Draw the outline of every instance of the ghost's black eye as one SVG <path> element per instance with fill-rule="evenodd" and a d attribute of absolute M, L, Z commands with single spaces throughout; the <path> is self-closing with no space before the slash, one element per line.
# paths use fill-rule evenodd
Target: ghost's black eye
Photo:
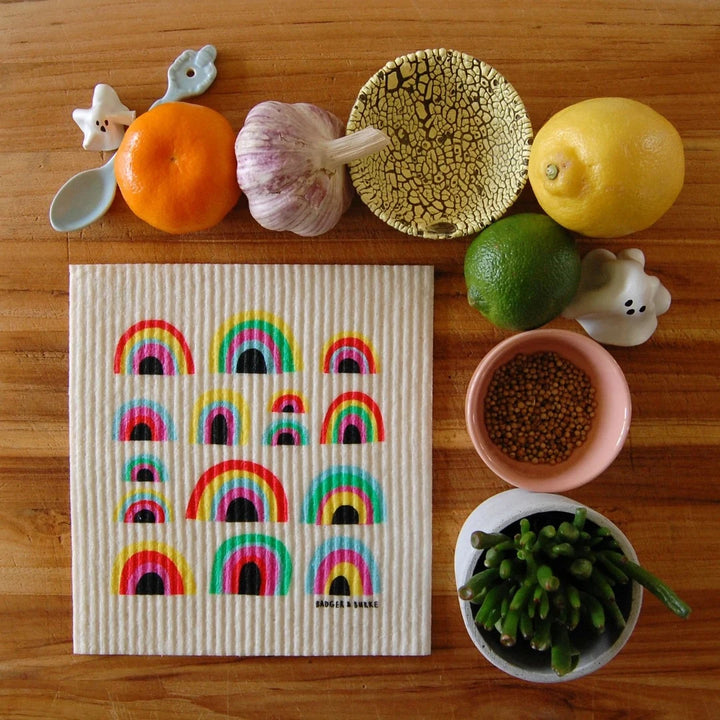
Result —
<path fill-rule="evenodd" d="M 97 119 L 96 121 L 96 126 L 99 126 L 100 124 L 100 123 Z"/>
<path fill-rule="evenodd" d="M 626 313 L 628 315 L 633 315 L 635 312 L 635 310 L 631 308 L 632 309 L 627 310 Z"/>
<path fill-rule="evenodd" d="M 629 299 L 624 303 L 626 307 L 628 307 L 632 306 L 633 302 L 633 300 L 631 299 Z"/>
<path fill-rule="evenodd" d="M 646 308 L 644 305 L 639 308 L 639 312 L 641 313 L 645 312 Z"/>
<path fill-rule="evenodd" d="M 108 126 L 109 125 L 109 121 L 106 119 L 104 122 L 105 126 Z"/>

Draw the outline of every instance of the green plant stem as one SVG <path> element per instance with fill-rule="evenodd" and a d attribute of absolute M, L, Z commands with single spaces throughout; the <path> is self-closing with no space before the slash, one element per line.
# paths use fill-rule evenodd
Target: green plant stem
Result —
<path fill-rule="evenodd" d="M 572 670 L 573 666 L 568 629 L 563 625 L 556 623 L 552 626 L 551 637 L 552 635 L 551 656 L 551 667 L 560 678 Z"/>
<path fill-rule="evenodd" d="M 687 618 L 691 612 L 691 607 L 680 598 L 667 584 L 638 564 L 619 553 L 607 552 L 606 556 L 614 562 L 631 578 L 636 581 L 657 597 L 673 612 L 681 618 Z"/>
<path fill-rule="evenodd" d="M 479 550 L 489 548 L 502 542 L 510 541 L 510 539 L 507 535 L 500 533 L 486 533 L 482 531 L 474 531 L 471 536 L 471 543 L 474 548 Z"/>
<path fill-rule="evenodd" d="M 472 600 L 491 584 L 495 582 L 499 576 L 499 571 L 495 568 L 489 568 L 474 575 L 457 591 L 461 599 L 468 601 Z"/>
<path fill-rule="evenodd" d="M 539 566 L 536 572 L 538 584 L 546 590 L 551 592 L 558 589 L 560 582 L 558 577 L 554 575 L 552 569 L 549 565 L 544 564 Z"/>
<path fill-rule="evenodd" d="M 499 616 L 502 603 L 510 589 L 508 583 L 502 582 L 489 589 L 475 617 L 476 622 L 484 626 L 488 620 L 488 616 L 491 611 L 497 610 Z M 492 626 L 494 623 L 487 623 Z"/>
<path fill-rule="evenodd" d="M 597 598 L 590 594 L 580 590 L 580 595 L 582 603 L 582 607 L 587 614 L 592 626 L 600 633 L 604 632 L 605 628 L 605 612 L 603 604 Z"/>
<path fill-rule="evenodd" d="M 579 531 L 583 531 L 587 516 L 587 509 L 583 507 L 578 507 L 575 512 L 573 520 L 573 524 Z"/>
<path fill-rule="evenodd" d="M 579 579 L 588 579 L 592 573 L 593 563 L 588 558 L 578 558 L 572 562 L 569 568 L 570 573 Z"/>
<path fill-rule="evenodd" d="M 500 642 L 507 647 L 511 647 L 515 645 L 517 640 L 517 633 L 520 616 L 520 611 L 510 609 L 504 617 L 502 627 Z"/>

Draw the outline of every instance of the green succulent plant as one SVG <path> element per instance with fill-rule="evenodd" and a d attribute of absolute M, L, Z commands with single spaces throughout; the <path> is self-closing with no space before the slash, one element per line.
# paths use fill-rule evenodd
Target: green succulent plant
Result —
<path fill-rule="evenodd" d="M 608 618 L 618 630 L 625 626 L 626 619 L 618 603 L 615 591 L 635 580 L 657 597 L 678 616 L 686 618 L 692 610 L 665 583 L 626 556 L 608 528 L 587 522 L 587 508 L 578 507 L 572 519 L 538 525 L 544 514 L 522 520 L 516 534 L 475 532 L 470 536 L 473 547 L 484 552 L 482 557 L 484 568 L 472 576 L 458 591 L 460 598 L 476 606 L 475 623 L 486 630 L 498 632 L 503 646 L 512 647 L 519 641 L 526 641 L 534 650 L 550 653 L 551 667 L 559 677 L 565 675 L 577 666 L 579 654 L 574 641 L 575 634 L 590 628 L 597 633 L 605 632 Z"/>

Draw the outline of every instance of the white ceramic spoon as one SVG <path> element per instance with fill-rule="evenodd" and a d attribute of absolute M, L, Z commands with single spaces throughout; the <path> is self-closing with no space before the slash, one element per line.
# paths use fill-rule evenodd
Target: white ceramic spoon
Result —
<path fill-rule="evenodd" d="M 114 153 L 104 165 L 79 173 L 68 180 L 56 194 L 51 204 L 49 214 L 50 223 L 55 230 L 65 232 L 81 229 L 96 221 L 106 213 L 113 201 L 116 191 L 116 181 L 114 171 Z M 206 45 L 198 51 L 187 50 L 180 54 L 168 70 L 168 86 L 165 95 L 154 103 L 151 108 L 162 103 L 177 101 L 202 94 L 213 82 L 217 73 L 214 63 L 217 53 L 214 46 Z"/>

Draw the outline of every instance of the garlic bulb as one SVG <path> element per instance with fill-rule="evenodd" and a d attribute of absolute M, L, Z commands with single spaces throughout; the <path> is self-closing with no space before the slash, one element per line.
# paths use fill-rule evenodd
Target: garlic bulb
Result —
<path fill-rule="evenodd" d="M 336 116 L 314 105 L 305 103 L 289 104 L 267 100 L 255 106 L 249 113 L 236 141 L 237 173 L 238 183 L 248 199 L 251 214 L 260 225 L 271 230 L 288 230 L 302 236 L 320 235 L 335 226 L 350 204 L 353 190 L 345 164 L 383 148 L 389 143 L 389 138 L 379 130 L 369 127 L 345 137 L 345 128 Z"/>

